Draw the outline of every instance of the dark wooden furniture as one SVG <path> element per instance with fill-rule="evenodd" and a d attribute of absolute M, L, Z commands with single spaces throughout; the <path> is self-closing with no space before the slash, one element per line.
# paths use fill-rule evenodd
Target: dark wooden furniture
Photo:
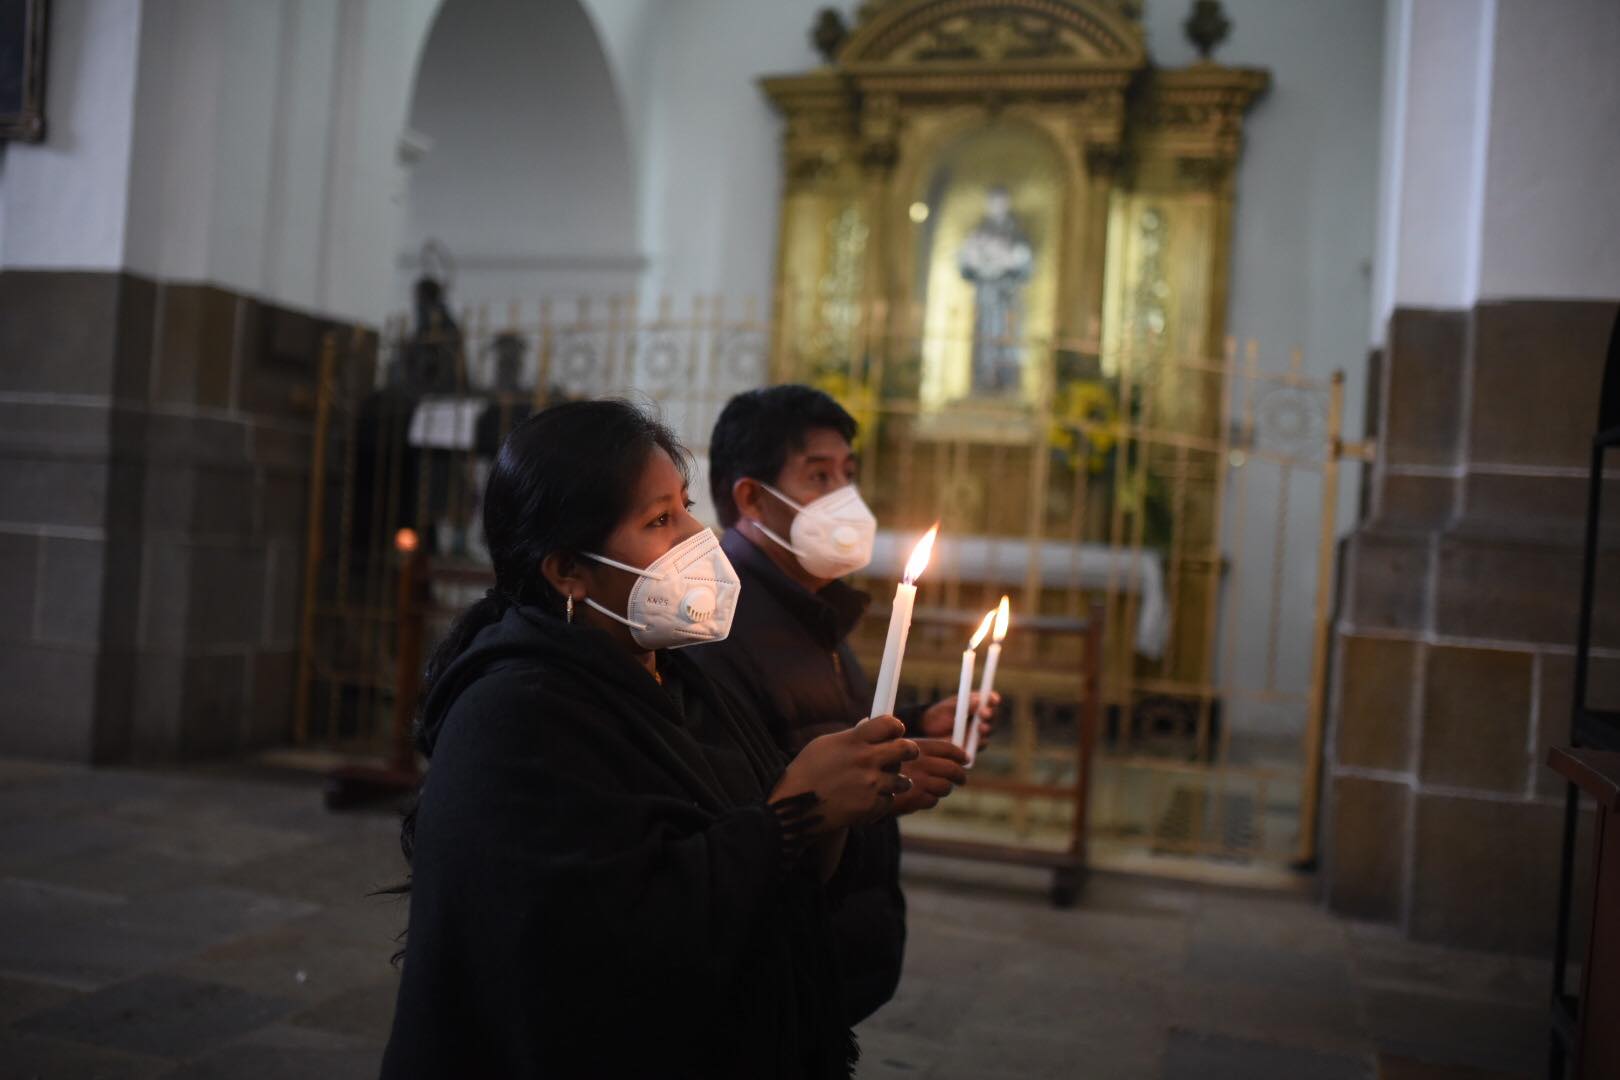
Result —
<path fill-rule="evenodd" d="M 1604 893 L 1601 873 L 1620 879 L 1620 835 L 1606 830 L 1614 790 L 1613 778 L 1620 774 L 1620 711 L 1591 707 L 1587 694 L 1604 464 L 1607 451 L 1620 446 L 1620 319 L 1617 315 L 1610 341 L 1590 462 L 1582 586 L 1574 671 L 1570 748 L 1554 748 L 1547 763 L 1567 778 L 1551 1001 L 1552 1027 L 1549 1055 L 1549 1078 L 1564 1080 L 1572 1055 L 1576 1077 L 1620 1077 L 1620 1042 L 1609 1043 L 1606 1058 L 1595 1044 L 1583 1042 L 1583 1033 L 1620 1032 L 1620 944 L 1613 935 L 1620 932 L 1620 922 L 1610 926 L 1602 947 L 1597 936 L 1604 918 L 1620 919 L 1620 883 Z M 1579 800 L 1583 792 L 1598 802 L 1597 850 L 1598 902 L 1608 899 L 1608 913 L 1596 907 L 1578 996 L 1567 992 Z M 1606 807 L 1601 794 L 1607 782 L 1611 801 Z M 1609 994 L 1607 1001 L 1592 994 Z"/>
<path fill-rule="evenodd" d="M 1077 726 L 1074 732 L 1074 782 L 1046 783 L 977 772 L 970 782 L 973 791 L 994 792 L 1020 798 L 1046 798 L 1071 801 L 1074 808 L 1069 840 L 1061 850 L 1013 841 L 997 842 L 974 837 L 903 833 L 904 850 L 944 856 L 1034 867 L 1052 870 L 1051 901 L 1062 909 L 1076 904 L 1086 880 L 1088 816 L 1092 769 L 1100 725 L 1100 678 L 1102 663 L 1104 615 L 1103 604 L 1093 601 L 1086 616 L 1078 618 L 1044 615 L 1018 619 L 996 679 L 996 689 L 1026 711 L 1036 696 L 1073 701 Z M 933 612 L 918 609 L 902 675 L 907 684 L 953 688 L 959 671 L 958 654 L 951 649 L 929 650 L 925 628 L 931 622 L 944 622 L 954 627 L 953 643 L 969 635 L 979 612 Z M 1010 711 L 1000 724 L 1010 731 L 1014 722 Z M 875 670 L 877 656 L 863 657 Z M 883 626 L 884 618 L 873 618 L 872 627 Z"/>
<path fill-rule="evenodd" d="M 1620 1077 L 1620 814 L 1620 752 L 1554 747 L 1549 754 L 1548 765 L 1568 779 L 1573 787 L 1592 799 L 1596 806 L 1593 896 L 1577 1013 L 1571 1030 L 1556 1037 L 1555 1064 L 1561 1070 L 1568 1055 L 1573 1057 L 1573 1076 L 1581 1080 Z"/>
<path fill-rule="evenodd" d="M 382 763 L 356 762 L 340 766 L 326 775 L 325 804 L 329 810 L 342 810 L 414 792 L 421 779 L 413 737 L 413 726 L 422 677 L 424 624 L 428 597 L 428 560 L 412 530 L 401 530 L 395 541 L 398 564 L 395 658 L 395 680 L 389 757 Z"/>

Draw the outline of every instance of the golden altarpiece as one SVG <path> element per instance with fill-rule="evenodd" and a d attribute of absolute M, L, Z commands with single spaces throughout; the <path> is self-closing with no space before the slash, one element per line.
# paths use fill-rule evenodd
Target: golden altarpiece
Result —
<path fill-rule="evenodd" d="M 940 519 L 943 537 L 968 538 L 937 572 L 932 603 L 941 612 L 978 612 L 1007 590 L 1025 618 L 1056 627 L 1100 601 L 1109 606 L 1103 694 L 1115 718 L 1153 700 L 1177 702 L 1207 759 L 1221 568 L 1219 519 L 1230 412 L 1225 318 L 1235 176 L 1246 110 L 1270 82 L 1266 72 L 1202 61 L 1174 70 L 1155 66 L 1147 53 L 1137 0 L 893 0 L 863 4 L 850 27 L 827 11 L 813 34 L 828 63 L 812 72 L 763 79 L 762 87 L 786 121 L 771 358 L 773 379 L 814 383 L 834 393 L 862 422 L 863 488 L 883 521 L 902 533 Z M 1130 629 L 1142 620 L 1144 551 L 1155 558 L 1166 625 L 1156 644 Z M 1026 644 L 1029 671 L 1062 670 L 1064 645 L 1043 662 L 1044 640 Z M 1022 779 L 1039 772 L 1028 732 L 1016 735 Z"/>

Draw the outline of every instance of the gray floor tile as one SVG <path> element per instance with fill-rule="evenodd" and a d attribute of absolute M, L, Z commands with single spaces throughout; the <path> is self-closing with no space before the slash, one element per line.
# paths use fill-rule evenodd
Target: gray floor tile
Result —
<path fill-rule="evenodd" d="M 18 783 L 65 777 L 80 777 L 92 773 L 90 769 L 80 766 L 23 758 L 0 758 L 0 786 L 7 786 Z"/>
<path fill-rule="evenodd" d="M 179 958 L 193 947 L 176 941 L 174 928 L 167 925 L 152 927 L 131 920 L 127 901 L 120 897 L 14 879 L 0 879 L 0 923 L 8 931 L 0 936 L 0 973 L 76 989 L 90 990 Z"/>
<path fill-rule="evenodd" d="M 383 830 L 372 827 L 356 836 L 347 836 L 343 842 L 321 842 L 267 855 L 245 862 L 222 875 L 221 880 L 252 889 L 292 896 L 324 905 L 359 902 L 378 890 L 395 886 L 406 880 L 407 868 L 399 849 L 397 826 Z"/>
<path fill-rule="evenodd" d="M 78 992 L 65 988 L 44 983 L 9 977 L 0 977 L 0 1025 L 8 1024 L 29 1014 L 64 1004 L 78 996 Z"/>
<path fill-rule="evenodd" d="M 866 1021 L 865 1028 L 893 1034 L 923 1038 L 936 1036 L 940 1031 L 956 1025 L 960 1018 L 967 1016 L 982 984 L 953 979 L 903 978 L 895 997 Z"/>
<path fill-rule="evenodd" d="M 1478 953 L 1406 941 L 1391 927 L 1352 924 L 1349 928 L 1350 956 L 1358 983 L 1389 990 L 1491 1000 L 1507 1004 L 1538 1005 L 1546 995 L 1551 982 L 1550 958 Z"/>
<path fill-rule="evenodd" d="M 1318 991 L 1295 987 L 1257 986 L 1229 980 L 1211 981 L 1188 977 L 1173 984 L 1168 991 L 1168 1019 L 1172 1026 L 1206 1033 L 1348 1053 L 1362 1052 L 1370 1045 L 1356 995 L 1341 987 L 1328 987 Z"/>
<path fill-rule="evenodd" d="M 18 879 L 0 879 L 0 923 L 9 931 L 0 936 L 0 973 L 77 989 L 92 989 L 179 961 L 207 947 L 239 935 L 265 929 L 317 910 L 311 905 L 294 900 L 209 885 L 139 896 L 132 899 Z"/>
<path fill-rule="evenodd" d="M 23 1032 L 151 1056 L 184 1059 L 273 1022 L 292 1011 L 291 1001 L 254 994 L 239 989 L 156 973 L 120 983 L 21 1021 L 14 1027 Z"/>
<path fill-rule="evenodd" d="M 241 821 L 228 813 L 153 811 L 143 809 L 139 811 L 120 811 L 131 816 L 119 818 L 142 825 L 147 831 L 143 838 L 143 849 L 170 858 L 224 868 L 238 866 L 273 854 L 299 849 L 309 844 L 312 838 L 305 832 Z"/>
<path fill-rule="evenodd" d="M 27 1035 L 11 1031 L 0 1031 L 0 1069 L 8 1080 L 148 1080 L 158 1077 L 171 1068 L 173 1063 L 162 1059 L 130 1054 L 42 1036 Z"/>
<path fill-rule="evenodd" d="M 1185 970 L 1188 976 L 1208 982 L 1224 982 L 1318 995 L 1331 995 L 1346 1001 L 1352 997 L 1352 983 L 1348 960 L 1342 955 L 1331 952 L 1307 952 L 1284 945 L 1256 944 L 1239 940 L 1227 941 L 1204 935 L 1189 944 Z"/>
<path fill-rule="evenodd" d="M 409 907 L 402 899 L 366 895 L 404 879 L 397 822 L 390 814 L 329 815 L 319 805 L 319 785 L 237 777 L 227 767 L 181 773 L 17 767 L 0 759 L 0 876 L 0 971 L 0 1075 L 22 1067 L 45 1076 L 312 1077 L 374 1076 L 392 1016 L 398 974 L 387 962 Z M 1365 1077 L 1379 1047 L 1417 1060 L 1531 1073 L 1541 1063 L 1544 975 L 1535 962 L 1412 945 L 1388 930 L 1341 922 L 1307 900 L 1107 875 L 1094 876 L 1075 910 L 1051 908 L 1046 871 L 907 856 L 903 875 L 910 904 L 907 962 L 899 994 L 862 1027 L 862 1077 L 915 1080 L 1152 1077 Z"/>
<path fill-rule="evenodd" d="M 1547 1016 L 1545 1008 L 1463 1000 L 1447 996 L 1417 994 L 1371 989 L 1364 994 L 1370 1036 L 1379 1051 L 1430 1063 L 1456 1065 L 1502 1072 L 1538 1074 L 1545 1069 Z"/>
<path fill-rule="evenodd" d="M 982 1029 L 951 1040 L 948 1056 L 929 1073 L 929 1080 L 1076 1080 L 1123 1080 L 1153 1076 L 1163 1053 L 1162 1035 L 1143 1040 L 1124 1035 L 1103 1047 L 1078 1045 L 1061 1031 L 1038 1035 Z"/>
<path fill-rule="evenodd" d="M 319 906 L 297 899 L 224 885 L 200 884 L 193 887 L 132 897 L 128 904 L 133 917 L 152 925 L 167 925 L 175 929 L 179 936 L 201 948 L 239 935 L 257 932 L 318 912 Z"/>
<path fill-rule="evenodd" d="M 864 1028 L 857 1031 L 862 1055 L 855 1075 L 860 1080 L 920 1080 L 932 1071 L 949 1052 L 939 1040 L 899 1034 L 881 1030 Z"/>
<path fill-rule="evenodd" d="M 1163 1080 L 1374 1080 L 1374 1066 L 1370 1056 L 1344 1056 L 1295 1047 L 1174 1029 L 1170 1034 L 1163 1067 Z"/>
<path fill-rule="evenodd" d="M 297 1078 L 319 1078 L 323 1080 L 375 1080 L 383 1053 L 380 1044 L 284 1025 L 272 1025 L 208 1053 L 164 1076 L 164 1080 L 293 1080 Z"/>
<path fill-rule="evenodd" d="M 7 820 L 0 828 L 0 874 L 20 875 L 40 866 L 78 856 L 100 852 L 145 850 L 153 830 L 148 826 L 101 817 L 62 816 L 54 819 L 30 821 Z"/>
<path fill-rule="evenodd" d="M 160 854 L 145 847 L 116 847 L 77 853 L 66 858 L 38 861 L 24 873 L 28 879 L 77 888 L 126 896 L 179 890 L 202 883 L 209 883 L 218 871 L 208 865 Z"/>
<path fill-rule="evenodd" d="M 171 969 L 177 974 L 291 999 L 310 1004 L 391 973 L 389 946 L 381 933 L 348 941 L 338 940 L 322 924 L 323 914 L 319 912 L 261 933 L 238 936 L 206 948 Z"/>
<path fill-rule="evenodd" d="M 386 1043 L 391 1026 L 398 987 L 397 977 L 387 977 L 340 991 L 309 1006 L 289 1019 L 292 1025 L 382 1044 Z"/>

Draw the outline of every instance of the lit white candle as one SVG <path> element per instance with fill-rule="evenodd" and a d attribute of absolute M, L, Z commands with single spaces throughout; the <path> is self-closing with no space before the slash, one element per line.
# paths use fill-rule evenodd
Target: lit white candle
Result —
<path fill-rule="evenodd" d="M 1007 632 L 1010 615 L 1009 598 L 1004 594 L 995 613 L 995 630 L 988 652 L 979 692 L 980 708 L 986 711 L 990 706 L 990 699 L 1001 652 L 1001 643 Z M 975 715 L 966 746 L 969 768 L 973 763 L 977 752 L 980 734 L 980 718 Z"/>
<path fill-rule="evenodd" d="M 966 733 L 966 724 L 977 648 L 989 631 L 996 612 L 992 610 L 986 614 L 963 654 L 958 693 L 956 698 L 952 742 L 959 747 L 963 746 Z"/>
<path fill-rule="evenodd" d="M 897 693 L 900 669 L 916 596 L 915 582 L 927 565 L 938 530 L 937 522 L 919 541 L 906 565 L 902 580 L 897 586 L 884 651 L 875 686 L 871 716 L 892 714 Z"/>

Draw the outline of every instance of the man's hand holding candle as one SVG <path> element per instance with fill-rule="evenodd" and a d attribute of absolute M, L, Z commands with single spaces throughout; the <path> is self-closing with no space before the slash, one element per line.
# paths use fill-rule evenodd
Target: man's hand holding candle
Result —
<path fill-rule="evenodd" d="M 922 755 L 902 766 L 902 774 L 911 780 L 912 788 L 894 797 L 892 810 L 895 815 L 902 815 L 933 808 L 956 788 L 968 781 L 966 750 L 947 739 L 920 738 L 915 741 Z"/>
<path fill-rule="evenodd" d="M 924 738 L 937 738 L 949 740 L 952 736 L 957 697 L 952 695 L 928 707 L 916 720 L 916 733 Z M 978 713 L 981 725 L 981 744 L 989 735 L 994 727 L 994 720 L 1002 700 L 1000 692 L 992 691 L 987 705 L 977 690 L 969 693 L 969 711 Z"/>

